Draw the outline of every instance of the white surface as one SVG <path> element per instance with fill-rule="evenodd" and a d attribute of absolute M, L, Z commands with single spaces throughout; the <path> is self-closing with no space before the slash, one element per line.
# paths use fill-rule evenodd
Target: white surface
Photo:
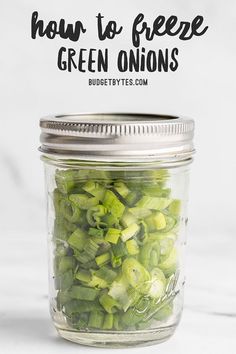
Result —
<path fill-rule="evenodd" d="M 122 353 L 155 353 L 168 354 L 172 353 L 179 354 L 220 354 L 224 353 L 235 354 L 236 348 L 236 283 L 235 272 L 236 266 L 235 251 L 236 243 L 233 235 L 197 235 L 191 237 L 188 248 L 187 273 L 187 281 L 185 301 L 185 308 L 181 322 L 174 336 L 165 343 L 146 348 L 122 349 Z M 47 289 L 46 244 L 43 234 L 32 234 L 27 237 L 20 234 L 10 236 L 2 240 L 2 251 L 0 261 L 1 294 L 0 313 L 0 331 L 1 353 L 6 354 L 47 353 L 56 354 L 65 353 L 69 354 L 78 353 L 104 353 L 106 349 L 95 349 L 74 344 L 59 338 L 51 322 L 48 310 Z M 228 243 L 232 245 L 231 249 L 228 248 Z M 120 351 L 114 349 L 114 353 Z M 214 242 L 214 253 L 212 246 Z M 8 253 L 3 250 L 10 250 Z"/>

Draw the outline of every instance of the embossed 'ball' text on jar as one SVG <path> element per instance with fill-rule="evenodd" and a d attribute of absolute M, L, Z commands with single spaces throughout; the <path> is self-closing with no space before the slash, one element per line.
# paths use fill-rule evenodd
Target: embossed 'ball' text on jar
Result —
<path fill-rule="evenodd" d="M 172 116 L 141 114 L 79 114 L 47 117 L 41 119 L 41 150 L 45 167 L 46 177 L 50 271 L 50 306 L 52 319 L 59 334 L 68 340 L 86 345 L 108 347 L 123 347 L 139 345 L 148 345 L 164 341 L 173 334 L 180 320 L 183 304 L 184 271 L 183 262 L 187 216 L 186 212 L 189 176 L 189 167 L 194 151 L 193 144 L 194 120 Z"/>

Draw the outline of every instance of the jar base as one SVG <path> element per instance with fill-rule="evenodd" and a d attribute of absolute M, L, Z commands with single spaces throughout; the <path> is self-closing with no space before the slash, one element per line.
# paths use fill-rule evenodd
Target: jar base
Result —
<path fill-rule="evenodd" d="M 122 348 L 142 346 L 149 346 L 160 343 L 165 341 L 173 335 L 177 326 L 173 325 L 171 326 L 161 327 L 157 329 L 153 329 L 140 331 L 136 332 L 131 331 L 129 332 L 97 332 L 75 331 L 64 329 L 56 328 L 60 336 L 65 339 L 72 342 L 87 346 L 99 347 L 108 348 Z"/>

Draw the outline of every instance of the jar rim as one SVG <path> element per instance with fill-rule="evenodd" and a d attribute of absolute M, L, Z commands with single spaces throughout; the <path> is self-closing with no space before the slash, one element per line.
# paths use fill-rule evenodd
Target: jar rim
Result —
<path fill-rule="evenodd" d="M 62 114 L 40 118 L 41 135 L 40 138 L 41 144 L 40 151 L 48 155 L 72 156 L 84 159 L 95 159 L 115 161 L 140 160 L 140 159 L 157 160 L 169 159 L 174 160 L 182 160 L 189 159 L 194 152 L 193 142 L 194 128 L 194 120 L 178 116 L 159 114 L 131 113 L 80 113 L 76 114 Z"/>

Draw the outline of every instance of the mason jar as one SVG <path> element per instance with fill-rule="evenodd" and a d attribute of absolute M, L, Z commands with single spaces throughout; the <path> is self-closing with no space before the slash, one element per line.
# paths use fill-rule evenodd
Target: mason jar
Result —
<path fill-rule="evenodd" d="M 142 114 L 77 114 L 47 117 L 40 119 L 42 159 L 45 167 L 46 183 L 49 254 L 50 308 L 52 319 L 59 334 L 65 339 L 85 345 L 105 347 L 123 347 L 159 343 L 169 338 L 174 332 L 180 320 L 183 306 L 184 270 L 184 252 L 186 240 L 187 210 L 189 175 L 189 166 L 192 161 L 194 124 L 193 120 L 174 116 Z"/>

